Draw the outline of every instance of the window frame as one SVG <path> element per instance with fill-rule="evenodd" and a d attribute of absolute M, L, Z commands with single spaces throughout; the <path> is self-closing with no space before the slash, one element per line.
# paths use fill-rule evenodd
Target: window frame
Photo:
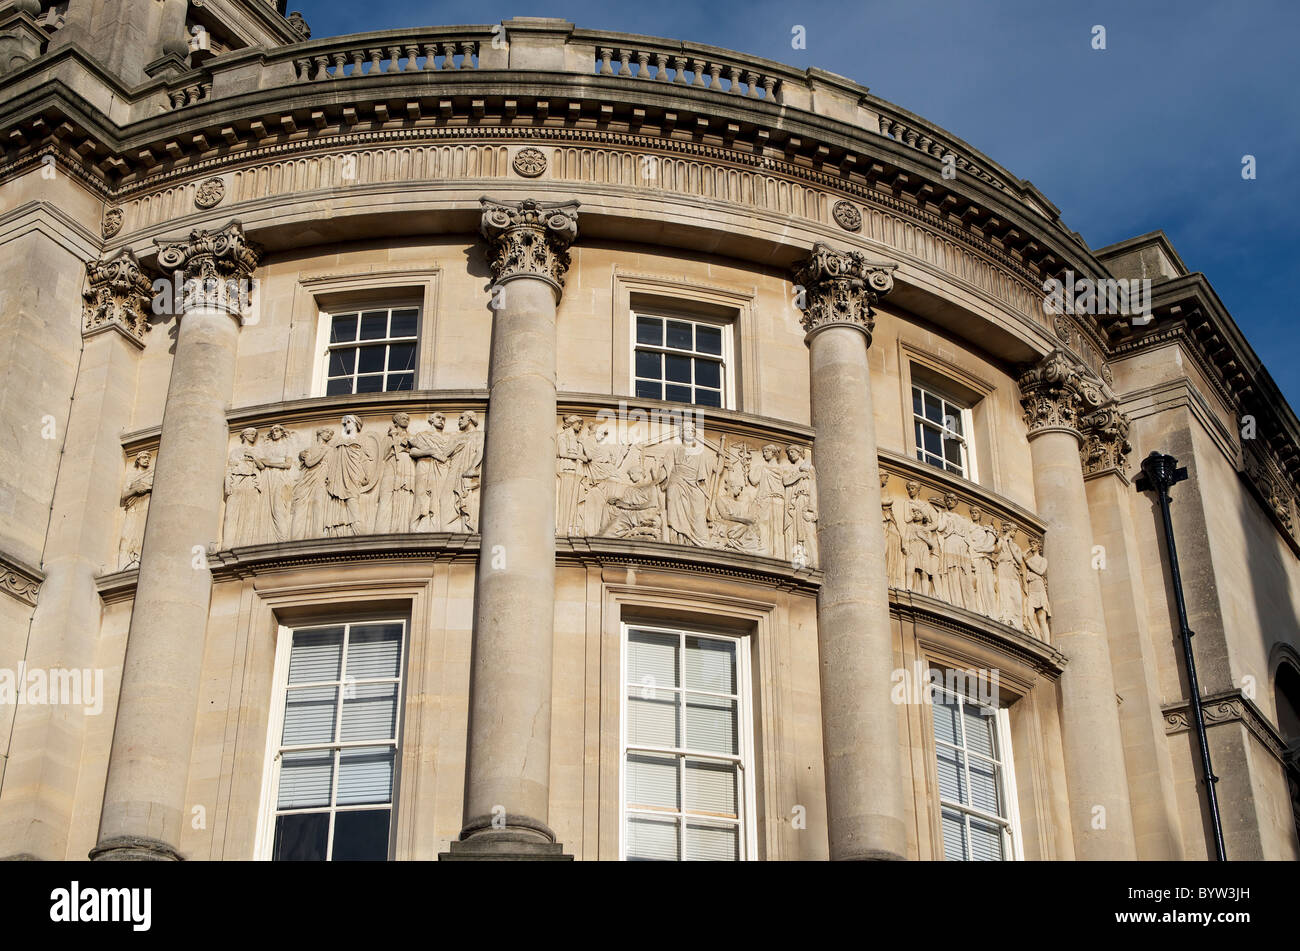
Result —
<path fill-rule="evenodd" d="M 683 643 L 686 637 L 698 637 L 732 642 L 735 646 L 737 719 L 739 753 L 733 757 L 739 769 L 737 825 L 739 829 L 740 861 L 753 861 L 757 854 L 757 843 L 755 774 L 757 769 L 753 729 L 753 688 L 750 649 L 750 635 L 702 626 L 668 626 L 624 620 L 620 622 L 619 707 L 618 818 L 618 860 L 627 861 L 627 821 L 628 695 L 628 635 L 631 630 L 677 635 Z M 680 791 L 679 807 L 670 814 L 682 822 L 679 855 L 685 853 L 688 817 L 684 785 Z M 734 755 L 694 750 L 684 746 L 669 752 L 683 760 L 693 755 L 705 759 L 731 759 Z M 687 692 L 684 681 L 678 689 L 683 695 Z M 636 744 L 632 749 L 655 749 Z"/>
<path fill-rule="evenodd" d="M 951 476 L 975 483 L 979 482 L 977 460 L 974 442 L 974 408 L 968 400 L 958 398 L 950 391 L 937 386 L 924 379 L 918 380 L 913 373 L 909 381 L 908 406 L 909 429 L 913 447 L 913 458 L 922 464 Z M 946 457 L 944 466 L 937 466 L 926 457 L 933 456 L 916 437 L 917 424 L 939 431 L 941 440 L 949 437 L 960 442 L 963 455 L 963 472 L 952 472 L 948 467 Z M 944 406 L 957 409 L 963 433 L 958 433 L 945 426 L 939 427 L 924 414 L 924 398 L 927 396 L 938 401 Z M 922 395 L 922 413 L 918 415 L 913 402 L 918 389 Z M 944 419 L 950 418 L 951 414 L 943 412 Z"/>
<path fill-rule="evenodd" d="M 385 298 L 365 298 L 338 303 L 332 306 L 318 308 L 318 316 L 313 370 L 312 397 L 328 397 L 330 354 L 337 349 L 344 349 L 350 346 L 355 349 L 380 343 L 410 342 L 414 349 L 414 363 L 411 369 L 395 372 L 412 374 L 412 386 L 410 390 L 381 390 L 364 393 L 332 394 L 337 397 L 414 392 L 420 388 L 427 322 L 425 303 L 415 297 L 402 296 Z M 335 318 L 356 315 L 359 321 L 361 313 L 379 310 L 388 311 L 390 330 L 393 311 L 413 309 L 416 313 L 416 327 L 414 336 L 395 338 L 387 336 L 371 341 L 362 341 L 359 337 L 348 343 L 335 345 L 330 342 Z M 359 373 L 355 362 L 350 376 L 354 386 Z M 385 364 L 383 378 L 386 384 L 390 372 Z"/>
<path fill-rule="evenodd" d="M 327 857 L 333 850 L 334 818 L 338 812 L 374 810 L 375 803 L 340 807 L 336 804 L 338 780 L 337 756 L 339 750 L 349 747 L 371 747 L 390 743 L 394 750 L 394 764 L 389 808 L 390 818 L 386 861 L 395 861 L 404 740 L 407 669 L 410 652 L 410 624 L 408 618 L 386 614 L 350 616 L 346 619 L 315 619 L 295 624 L 278 624 L 272 693 L 269 708 L 261 804 L 259 809 L 254 858 L 260 861 L 273 861 L 281 763 L 285 747 L 282 741 L 289 683 L 288 679 L 293 640 L 296 632 L 338 627 L 345 628 L 343 655 L 345 669 L 347 636 L 353 626 L 372 624 L 399 624 L 401 631 L 397 678 L 368 678 L 367 682 L 393 681 L 397 684 L 396 721 L 393 738 L 389 740 L 333 740 L 324 744 L 301 744 L 303 749 L 329 748 L 335 755 L 335 766 L 331 780 L 331 801 L 325 808 L 313 807 L 288 812 L 329 812 L 330 822 L 327 843 Z M 338 733 L 345 697 L 339 696 L 335 727 Z M 339 683 L 346 684 L 346 676 Z"/>
<path fill-rule="evenodd" d="M 717 409 L 732 411 L 736 410 L 735 381 L 735 319 L 674 310 L 660 307 L 640 307 L 633 304 L 629 309 L 629 347 L 628 392 L 633 399 L 654 399 L 636 396 L 636 353 L 642 346 L 655 353 L 683 355 L 707 359 L 713 356 L 693 350 L 689 352 L 662 346 L 639 344 L 637 337 L 637 320 L 642 317 L 672 320 L 714 327 L 720 330 L 722 339 L 722 352 L 719 360 L 721 379 L 720 398 L 722 406 L 715 407 L 693 402 L 685 403 L 663 397 L 661 401 L 686 406 L 699 406 L 706 410 Z M 666 376 L 659 381 L 667 388 Z"/>
<path fill-rule="evenodd" d="M 952 801 L 943 797 L 938 781 L 938 755 L 940 748 L 958 750 L 963 756 L 965 789 L 970 790 L 970 754 L 963 731 L 963 745 L 956 748 L 935 736 L 934 709 L 940 695 L 958 700 L 961 705 L 983 705 L 970 698 L 950 691 L 941 684 L 932 685 L 934 702 L 930 703 L 930 738 L 933 748 L 931 763 L 935 779 L 935 793 L 934 802 L 937 814 L 938 848 L 937 860 L 948 861 L 943 835 L 943 814 L 946 809 L 962 814 L 968 842 L 970 817 L 997 824 L 1003 831 L 1004 861 L 1024 861 L 1023 838 L 1019 816 L 1019 804 L 1008 708 L 1001 706 L 994 708 L 995 727 L 991 732 L 996 744 L 996 757 L 991 760 L 1001 772 L 1003 783 L 1000 790 L 1007 816 L 992 815 L 975 806 Z M 958 722 L 964 723 L 959 714 Z M 983 759 L 991 759 L 978 753 Z M 963 857 L 960 861 L 971 861 Z"/>

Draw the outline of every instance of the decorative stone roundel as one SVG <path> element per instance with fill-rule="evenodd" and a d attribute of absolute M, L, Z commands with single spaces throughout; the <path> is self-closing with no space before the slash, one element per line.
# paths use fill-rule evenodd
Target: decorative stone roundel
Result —
<path fill-rule="evenodd" d="M 532 147 L 525 147 L 517 153 L 512 163 L 515 171 L 523 177 L 533 178 L 538 177 L 544 172 L 547 166 L 547 160 L 545 154 L 539 149 Z"/>
<path fill-rule="evenodd" d="M 118 207 L 113 207 L 105 210 L 102 222 L 102 234 L 104 238 L 111 238 L 117 235 L 121 230 L 123 223 L 123 210 Z"/>
<path fill-rule="evenodd" d="M 225 196 L 225 186 L 222 179 L 214 177 L 206 180 L 199 184 L 196 190 L 194 201 L 197 207 L 203 209 L 209 209 L 219 204 Z"/>
<path fill-rule="evenodd" d="M 846 200 L 839 200 L 833 205 L 832 212 L 834 221 L 847 231 L 856 232 L 860 230 L 862 223 L 862 217 L 858 207 Z"/>

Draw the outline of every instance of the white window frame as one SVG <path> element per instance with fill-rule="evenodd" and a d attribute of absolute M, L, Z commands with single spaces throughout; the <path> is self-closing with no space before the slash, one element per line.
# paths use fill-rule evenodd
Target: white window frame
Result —
<path fill-rule="evenodd" d="M 721 409 L 734 410 L 736 406 L 735 391 L 734 320 L 704 316 L 664 309 L 632 307 L 630 311 L 630 337 L 628 391 L 634 399 L 647 399 L 636 395 L 636 351 L 643 347 L 662 353 L 695 356 L 697 352 L 689 353 L 664 346 L 640 345 L 637 340 L 637 317 L 644 317 L 678 321 L 719 328 L 722 338 L 721 371 Z M 664 399 L 679 405 L 701 406 L 706 410 L 716 408 L 694 403 L 683 403 Z M 704 358 L 714 355 L 698 354 Z M 665 324 L 665 342 L 667 330 Z"/>
<path fill-rule="evenodd" d="M 909 391 L 908 398 L 910 428 L 914 444 L 914 457 L 921 463 L 950 475 L 973 482 L 979 481 L 974 448 L 974 426 L 973 407 L 963 400 L 957 399 L 941 389 L 917 380 L 913 377 L 910 382 L 911 391 L 919 390 L 923 395 L 939 401 L 945 406 L 957 410 L 963 432 L 958 433 L 948 428 L 946 424 L 939 427 L 923 413 L 917 415 L 913 402 L 916 393 Z M 964 472 L 952 473 L 946 464 L 942 467 L 936 466 L 926 458 L 929 454 L 925 449 L 923 440 L 916 439 L 916 428 L 918 421 L 924 427 L 938 428 L 942 438 L 957 439 L 962 447 Z M 942 415 L 946 419 L 954 415 L 946 412 Z"/>
<path fill-rule="evenodd" d="M 415 363 L 411 371 L 413 378 L 412 390 L 383 390 L 374 392 L 389 393 L 408 393 L 420 389 L 420 380 L 426 324 L 424 304 L 417 300 L 403 299 L 376 299 L 318 310 L 317 328 L 314 349 L 316 356 L 313 369 L 312 392 L 314 397 L 326 397 L 329 378 L 329 359 L 332 348 L 330 341 L 333 321 L 336 316 L 349 316 L 369 311 L 384 310 L 390 312 L 390 321 L 392 311 L 412 309 L 416 311 L 416 334 L 411 340 L 415 349 Z M 353 341 L 352 346 L 356 347 L 381 342 L 391 342 L 392 338 L 386 338 L 381 341 Z M 354 379 L 357 370 L 354 365 Z M 403 341 L 409 338 L 396 338 Z M 335 394 L 341 397 L 345 394 Z"/>
<path fill-rule="evenodd" d="M 327 746 L 335 750 L 350 747 L 371 747 L 391 743 L 395 750 L 387 861 L 394 861 L 402 763 L 403 732 L 405 717 L 405 689 L 409 626 L 405 617 L 350 617 L 345 620 L 311 622 L 293 626 L 279 625 L 274 670 L 274 684 L 269 711 L 266 750 L 256 838 L 255 860 L 271 861 L 273 857 L 280 771 L 285 710 L 287 697 L 289 668 L 294 632 L 343 626 L 347 633 L 353 625 L 400 623 L 402 633 L 397 676 L 397 720 L 394 739 L 390 741 L 365 740 L 332 742 L 328 744 L 310 744 L 311 749 Z M 375 804 L 340 807 L 333 802 L 337 795 L 338 772 L 337 757 L 332 779 L 329 831 L 327 841 L 327 855 L 332 851 L 334 815 L 341 811 L 364 811 L 374 809 Z M 340 696 L 336 716 L 336 735 L 343 704 Z M 303 812 L 327 811 L 314 807 Z M 346 664 L 346 635 L 343 656 Z"/>
<path fill-rule="evenodd" d="M 668 627 L 622 621 L 620 628 L 620 665 L 619 672 L 620 706 L 618 837 L 620 861 L 627 861 L 627 756 L 629 750 L 627 728 L 628 721 L 627 700 L 630 686 L 627 681 L 628 663 L 628 634 L 631 629 L 680 636 L 679 649 L 683 649 L 685 636 L 729 641 L 735 644 L 737 669 L 738 735 L 739 754 L 734 757 L 714 752 L 692 750 L 688 747 L 670 749 L 637 745 L 631 748 L 677 755 L 684 761 L 690 755 L 715 759 L 730 759 L 739 763 L 738 813 L 740 861 L 751 861 L 757 855 L 757 833 L 755 823 L 755 772 L 753 734 L 751 665 L 749 635 L 719 632 L 697 627 Z M 682 820 L 679 847 L 684 854 L 687 831 L 684 782 L 680 788 L 679 808 L 670 815 Z M 682 703 L 682 713 L 684 717 L 686 704 Z M 667 816 L 671 813 L 652 813 Z M 687 690 L 682 682 L 681 691 Z"/>
<path fill-rule="evenodd" d="M 1021 831 L 1008 710 L 1004 707 L 994 708 L 994 735 L 997 746 L 997 756 L 993 761 L 1000 771 L 1004 782 L 1001 792 L 1008 816 L 993 815 L 973 806 L 944 799 L 935 786 L 939 814 L 938 859 L 947 860 L 942 831 L 942 813 L 945 808 L 961 813 L 969 836 L 969 817 L 975 817 L 995 824 L 1003 829 L 1003 851 L 1008 857 L 1003 861 L 1023 861 L 1023 839 Z M 984 705 L 935 684 L 933 688 L 936 701 L 940 695 L 959 700 L 962 705 Z M 967 790 L 971 789 L 969 751 L 964 745 L 959 749 L 963 756 L 965 776 L 964 785 Z M 940 742 L 934 735 L 933 721 L 929 727 L 935 748 L 934 766 L 937 772 L 937 755 Z"/>

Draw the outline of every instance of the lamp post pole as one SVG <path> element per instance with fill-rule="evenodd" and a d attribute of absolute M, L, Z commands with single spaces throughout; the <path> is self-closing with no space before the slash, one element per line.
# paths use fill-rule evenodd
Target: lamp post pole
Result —
<path fill-rule="evenodd" d="M 1187 478 L 1186 467 L 1178 467 L 1176 457 L 1154 451 L 1141 463 L 1142 473 L 1134 483 L 1140 491 L 1155 491 L 1161 513 L 1191 699 L 1192 724 L 1198 739 L 1217 860 L 1227 861 L 1216 792 L 1218 777 L 1214 775 L 1206 731 L 1202 714 L 1202 707 L 1191 638 L 1193 634 L 1189 627 L 1171 518 L 1169 488 Z"/>

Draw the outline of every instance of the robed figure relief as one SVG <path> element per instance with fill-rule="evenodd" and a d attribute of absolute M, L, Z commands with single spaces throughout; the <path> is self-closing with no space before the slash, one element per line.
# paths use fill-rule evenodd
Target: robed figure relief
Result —
<path fill-rule="evenodd" d="M 324 480 L 325 471 L 324 462 L 331 449 L 330 443 L 334 434 L 333 428 L 323 427 L 315 430 L 313 445 L 300 451 L 298 455 L 300 470 L 291 494 L 291 534 L 294 539 L 322 538 L 325 534 L 325 522 L 327 502 Z"/>
<path fill-rule="evenodd" d="M 894 509 L 894 501 L 890 499 L 882 500 L 882 514 L 884 525 L 885 549 L 885 563 L 888 583 L 891 588 L 907 590 L 906 567 L 902 535 Z"/>
<path fill-rule="evenodd" d="M 676 543 L 709 547 L 710 535 L 707 516 L 714 473 L 718 463 L 713 451 L 697 438 L 695 426 L 687 421 L 681 425 L 681 437 L 662 458 L 667 477 L 665 486 L 669 540 Z"/>
<path fill-rule="evenodd" d="M 937 513 L 932 505 L 919 497 L 921 488 L 919 483 L 913 480 L 906 483 L 907 499 L 904 510 L 904 532 L 905 570 L 908 590 L 931 596 L 935 594 L 934 579 L 935 569 L 938 559 L 935 553 L 936 542 L 934 528 L 937 518 Z"/>
<path fill-rule="evenodd" d="M 478 533 L 479 495 L 484 446 L 484 436 L 475 411 L 465 410 L 460 416 L 458 422 L 459 435 L 449 478 L 452 479 L 458 525 L 457 530 Z"/>
<path fill-rule="evenodd" d="M 816 511 L 813 466 L 801 446 L 791 445 L 786 448 L 788 464 L 783 471 L 783 483 L 785 491 L 785 546 L 788 557 L 806 566 L 817 563 Z"/>
<path fill-rule="evenodd" d="M 1025 564 L 1023 551 L 1015 540 L 1016 524 L 1004 520 L 996 558 L 999 605 L 998 620 L 1019 630 L 1023 629 L 1024 606 L 1023 583 Z"/>
<path fill-rule="evenodd" d="M 342 433 L 332 444 L 324 463 L 324 480 L 326 495 L 325 529 L 327 535 L 333 537 L 354 536 L 364 533 L 360 510 L 360 498 L 371 482 L 372 457 L 368 447 L 360 438 L 362 423 L 357 416 L 349 414 L 341 419 Z"/>
<path fill-rule="evenodd" d="M 938 568 L 935 575 L 936 596 L 955 606 L 974 609 L 975 605 L 973 566 L 967 537 L 969 521 L 957 512 L 958 498 L 954 493 L 948 492 L 940 498 L 931 499 L 938 517 L 935 527 L 935 534 L 938 541 Z"/>
<path fill-rule="evenodd" d="M 446 421 L 443 413 L 433 413 L 428 418 L 430 429 L 411 437 L 409 453 L 415 468 L 414 484 L 415 530 L 422 532 L 456 532 L 458 520 L 455 507 L 455 496 L 448 477 L 449 462 L 461 446 L 445 429 Z"/>
<path fill-rule="evenodd" d="M 124 510 L 122 533 L 119 546 L 118 567 L 123 570 L 139 564 L 150 495 L 152 490 L 154 473 L 150 451 L 141 451 L 136 455 L 121 497 L 121 504 Z"/>
<path fill-rule="evenodd" d="M 257 445 L 258 433 L 256 428 L 246 428 L 240 433 L 239 442 L 232 450 L 229 457 L 224 490 L 226 505 L 223 538 L 226 548 L 263 542 L 267 540 L 263 531 L 263 503 L 261 497 L 261 459 Z"/>
<path fill-rule="evenodd" d="M 1037 539 L 1030 539 L 1029 552 L 1025 559 L 1026 594 L 1025 599 L 1025 616 L 1029 632 L 1045 642 L 1050 640 L 1050 624 L 1051 610 L 1047 592 L 1046 580 L 1047 562 L 1043 554 L 1042 542 Z"/>
<path fill-rule="evenodd" d="M 565 417 L 556 441 L 556 514 L 559 535 L 583 535 L 581 507 L 584 471 L 588 460 L 582 435 L 584 422 L 580 416 L 570 415 Z"/>
<path fill-rule="evenodd" d="M 263 507 L 260 523 L 263 531 L 269 530 L 269 536 L 261 540 L 288 541 L 292 536 L 292 497 L 294 484 L 292 447 L 287 432 L 283 426 L 277 424 L 268 429 L 267 440 L 259 456 L 261 498 Z"/>
<path fill-rule="evenodd" d="M 379 470 L 374 490 L 377 496 L 373 529 L 375 534 L 411 532 L 415 514 L 415 465 L 410 453 L 411 441 L 409 430 L 410 417 L 407 413 L 399 412 L 392 415 L 392 424 L 380 441 L 378 450 Z"/>
<path fill-rule="evenodd" d="M 997 619 L 999 612 L 999 603 L 996 585 L 996 562 L 999 545 L 997 534 L 990 524 L 985 523 L 983 510 L 973 504 L 970 508 L 970 529 L 967 537 L 969 550 L 971 555 L 975 586 L 975 602 L 972 609 L 988 617 Z"/>
<path fill-rule="evenodd" d="M 758 531 L 762 550 L 771 557 L 785 560 L 789 555 L 786 543 L 786 490 L 782 452 L 778 446 L 769 444 L 761 448 L 761 461 L 751 458 L 748 473 L 749 482 L 755 487 L 758 516 Z"/>

